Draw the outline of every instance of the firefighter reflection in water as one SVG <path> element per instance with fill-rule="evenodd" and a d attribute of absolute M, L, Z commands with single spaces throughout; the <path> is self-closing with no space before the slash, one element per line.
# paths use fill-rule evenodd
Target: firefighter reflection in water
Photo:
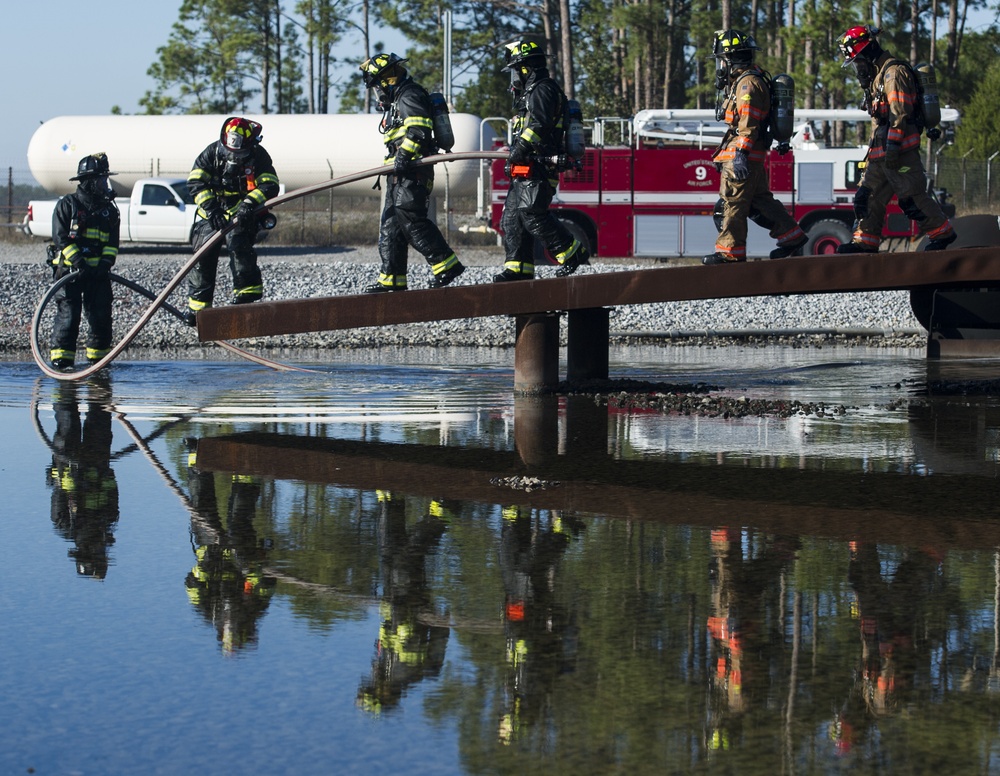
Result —
<path fill-rule="evenodd" d="M 931 672 L 930 659 L 934 647 L 943 643 L 946 633 L 943 614 L 940 627 L 936 627 L 929 604 L 943 593 L 942 558 L 933 550 L 907 550 L 893 569 L 880 558 L 877 544 L 851 542 L 848 578 L 854 592 L 851 615 L 860 625 L 861 655 L 855 681 L 848 698 L 828 730 L 839 754 L 846 754 L 865 738 L 867 730 L 875 725 L 878 719 L 898 713 L 904 708 L 921 660 L 923 671 Z"/>
<path fill-rule="evenodd" d="M 742 716 L 755 704 L 760 705 L 767 700 L 771 676 L 783 641 L 782 633 L 765 632 L 765 623 L 782 621 L 777 612 L 781 605 L 781 575 L 794 560 L 801 543 L 797 537 L 752 535 L 746 538 L 740 529 L 720 528 L 711 532 L 712 615 L 708 618 L 708 629 L 712 639 L 716 670 L 712 678 L 712 691 L 707 746 L 710 751 L 725 750 L 735 745 L 740 737 Z"/>
<path fill-rule="evenodd" d="M 769 129 L 769 116 L 772 109 L 771 76 L 754 64 L 754 52 L 759 49 L 753 37 L 736 30 L 727 30 L 717 33 L 714 49 L 716 64 L 715 86 L 720 95 L 716 116 L 730 126 L 712 157 L 721 171 L 722 219 L 714 253 L 704 257 L 702 263 L 706 265 L 745 262 L 747 257 L 748 218 L 767 230 L 778 246 L 769 254 L 771 259 L 785 258 L 799 251 L 809 240 L 798 224 L 771 192 L 765 160 L 772 141 Z"/>
<path fill-rule="evenodd" d="M 235 474 L 232 479 L 226 524 L 219 517 L 215 473 L 200 471 L 197 467 L 196 440 L 189 440 L 188 483 L 192 515 L 192 534 L 195 547 L 196 564 L 187 575 L 185 582 L 188 597 L 206 621 L 214 626 L 224 655 L 233 656 L 245 647 L 256 645 L 258 621 L 266 612 L 276 584 L 276 580 L 263 572 L 268 543 L 258 538 L 253 523 L 261 486 L 250 477 Z"/>
<path fill-rule="evenodd" d="M 51 519 L 58 533 L 76 546 L 67 553 L 75 562 L 78 575 L 104 580 L 109 567 L 108 548 L 114 542 L 113 529 L 119 518 L 119 494 L 115 474 L 111 467 L 112 419 L 106 405 L 111 395 L 109 378 L 102 371 L 87 382 L 87 416 L 82 422 L 79 401 L 80 385 L 75 382 L 58 382 L 53 397 L 56 427 L 53 443 L 53 459 L 48 471 L 48 481 L 52 488 Z"/>
<path fill-rule="evenodd" d="M 542 718 L 556 676 L 574 671 L 577 649 L 575 621 L 557 599 L 555 586 L 558 580 L 557 567 L 571 539 L 582 531 L 583 525 L 578 519 L 551 511 L 549 522 L 533 521 L 531 508 L 508 506 L 503 509 L 500 545 L 500 566 L 505 591 L 504 620 L 507 665 L 504 686 L 503 709 L 499 722 L 498 737 L 501 744 L 510 745 Z"/>
<path fill-rule="evenodd" d="M 357 702 L 360 707 L 376 715 L 399 704 L 408 686 L 425 678 L 438 675 L 444 663 L 450 628 L 428 624 L 432 612 L 426 572 L 426 559 L 436 551 L 449 522 L 457 515 L 453 505 L 438 501 L 431 502 L 426 513 L 414 524 L 407 526 L 405 500 L 386 491 L 377 491 L 379 507 L 377 523 L 383 589 L 380 610 L 381 620 L 370 677 L 363 680 L 359 688 Z"/>

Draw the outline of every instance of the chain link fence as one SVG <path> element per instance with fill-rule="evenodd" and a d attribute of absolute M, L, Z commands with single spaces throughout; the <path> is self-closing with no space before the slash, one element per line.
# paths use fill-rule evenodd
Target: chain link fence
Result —
<path fill-rule="evenodd" d="M 1000 149 L 984 158 L 969 153 L 960 157 L 940 153 L 934 156 L 926 167 L 936 189 L 947 189 L 951 203 L 955 205 L 957 216 L 996 213 L 1000 204 Z"/>
<path fill-rule="evenodd" d="M 329 191 L 296 200 L 277 210 L 278 225 L 271 237 L 276 243 L 292 245 L 330 245 L 369 242 L 377 236 L 380 207 L 379 197 L 338 197 Z M 925 149 L 925 164 L 934 189 L 946 189 L 958 216 L 998 212 L 1000 205 L 1000 149 L 984 159 L 970 154 L 960 157 L 945 152 Z M 31 199 L 52 199 L 51 194 L 38 185 L 28 168 L 11 166 L 1 167 L 3 178 L 0 182 L 0 223 L 7 234 L 20 233 Z M 438 213 L 437 222 L 455 244 L 495 244 L 496 236 L 484 232 L 485 223 L 479 218 L 476 198 L 452 198 L 448 205 L 449 213 Z"/>
<path fill-rule="evenodd" d="M 7 165 L 0 168 L 3 172 L 2 189 L 0 196 L 0 224 L 7 229 L 14 228 L 19 230 L 26 215 L 28 203 L 33 199 L 43 199 L 52 197 L 46 190 L 37 183 L 28 168 Z"/>
<path fill-rule="evenodd" d="M 268 237 L 270 243 L 285 245 L 307 245 L 320 246 L 366 244 L 377 240 L 382 202 L 376 191 L 370 196 L 335 196 L 332 190 L 297 199 L 275 209 L 278 224 Z M 0 238 L 21 237 L 30 200 L 54 199 L 54 196 L 37 183 L 29 169 L 9 166 L 2 168 L 6 184 L 0 199 Z M 477 211 L 479 206 L 476 197 L 451 197 L 446 204 L 442 195 L 434 199 L 435 209 L 432 214 L 450 242 L 455 245 L 488 245 L 496 243 L 496 235 L 486 231 Z"/>

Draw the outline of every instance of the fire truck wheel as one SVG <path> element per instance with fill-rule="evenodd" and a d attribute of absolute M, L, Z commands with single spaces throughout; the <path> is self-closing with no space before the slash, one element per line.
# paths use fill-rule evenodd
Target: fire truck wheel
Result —
<path fill-rule="evenodd" d="M 590 255 L 594 255 L 593 243 L 588 235 L 587 230 L 576 221 L 568 218 L 556 216 L 561 224 L 567 228 L 573 238 L 581 243 L 587 250 Z M 550 265 L 556 265 L 559 263 L 550 256 L 547 250 L 545 250 L 538 240 L 535 240 L 534 257 L 534 263 L 539 266 Z"/>
<path fill-rule="evenodd" d="M 835 254 L 838 246 L 851 242 L 852 234 L 848 226 L 842 222 L 828 219 L 819 221 L 809 228 L 807 232 L 808 241 L 802 250 L 802 255 L 822 255 Z"/>
<path fill-rule="evenodd" d="M 575 220 L 560 218 L 560 222 L 566 227 L 574 239 L 581 243 L 591 256 L 594 254 L 593 246 L 590 238 L 585 228 Z"/>

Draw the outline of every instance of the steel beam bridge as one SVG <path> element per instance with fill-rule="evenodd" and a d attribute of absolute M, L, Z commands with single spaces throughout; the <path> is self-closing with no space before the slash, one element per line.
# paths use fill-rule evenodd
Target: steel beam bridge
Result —
<path fill-rule="evenodd" d="M 608 377 L 609 308 L 626 305 L 773 295 L 910 290 L 915 314 L 928 331 L 928 357 L 1000 355 L 1000 307 L 996 291 L 1000 291 L 1000 246 L 938 251 L 812 256 L 726 265 L 657 267 L 494 284 L 470 285 L 392 293 L 311 298 L 209 308 L 197 313 L 197 331 L 202 342 L 489 316 L 513 316 L 515 325 L 515 392 L 543 393 L 559 383 L 559 314 L 567 313 L 567 378 L 571 380 Z"/>

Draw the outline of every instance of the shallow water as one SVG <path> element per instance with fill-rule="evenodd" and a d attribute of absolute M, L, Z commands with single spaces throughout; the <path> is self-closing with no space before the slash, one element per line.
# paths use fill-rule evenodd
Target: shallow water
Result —
<path fill-rule="evenodd" d="M 1000 517 L 996 480 L 1000 445 L 1000 397 L 937 395 L 927 384 L 993 375 L 997 361 L 931 365 L 911 350 L 634 348 L 612 352 L 612 375 L 715 385 L 730 395 L 822 403 L 823 415 L 728 419 L 610 410 L 591 397 L 514 399 L 512 352 L 457 349 L 337 353 L 308 373 L 277 373 L 236 362 L 126 362 L 79 386 L 39 378 L 33 363 L 5 363 L 0 381 L 7 574 L 2 594 L 5 656 L 0 681 L 7 721 L 0 736 L 2 773 L 183 773 L 224 768 L 264 773 L 343 773 L 389 767 L 417 773 L 987 773 L 999 769 Z"/>

